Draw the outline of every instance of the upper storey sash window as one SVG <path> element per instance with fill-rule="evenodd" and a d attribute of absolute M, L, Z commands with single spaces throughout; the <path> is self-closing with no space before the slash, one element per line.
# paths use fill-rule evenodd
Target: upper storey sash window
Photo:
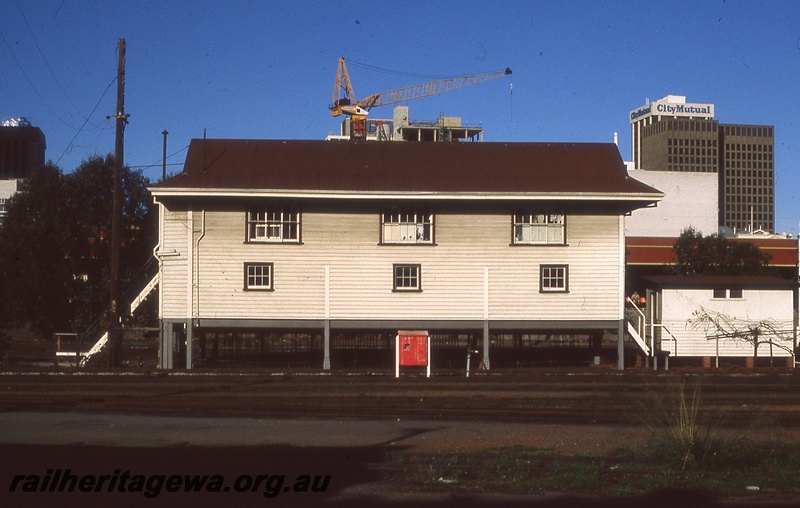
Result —
<path fill-rule="evenodd" d="M 427 209 L 408 208 L 406 209 L 387 209 L 381 214 L 382 232 L 382 243 L 417 244 L 433 244 L 433 214 Z"/>
<path fill-rule="evenodd" d="M 514 244 L 565 244 L 565 216 L 561 214 L 521 213 L 516 213 L 513 218 L 514 240 Z"/>
<path fill-rule="evenodd" d="M 300 239 L 300 215 L 296 208 L 285 206 L 254 206 L 247 211 L 247 242 L 289 242 L 298 243 Z"/>

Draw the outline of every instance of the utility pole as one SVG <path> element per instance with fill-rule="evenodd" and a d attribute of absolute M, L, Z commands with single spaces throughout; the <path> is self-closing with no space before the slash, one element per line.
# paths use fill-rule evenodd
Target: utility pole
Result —
<path fill-rule="evenodd" d="M 119 339 L 120 311 L 120 257 L 122 194 L 121 176 L 124 160 L 124 131 L 128 116 L 124 112 L 125 59 L 126 45 L 124 38 L 119 38 L 118 46 L 117 103 L 115 115 L 111 118 L 116 118 L 115 162 L 113 183 L 112 224 L 111 243 L 112 241 L 110 279 L 110 307 L 108 329 L 108 342 L 107 346 L 109 366 L 120 366 L 121 343 Z"/>
<path fill-rule="evenodd" d="M 166 180 L 166 170 L 167 148 L 167 138 L 168 132 L 166 129 L 162 132 L 163 138 L 163 152 L 162 175 L 162 182 Z"/>

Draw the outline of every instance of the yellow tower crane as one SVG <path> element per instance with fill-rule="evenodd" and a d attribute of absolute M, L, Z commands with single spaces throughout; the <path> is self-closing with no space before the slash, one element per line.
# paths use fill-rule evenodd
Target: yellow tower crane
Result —
<path fill-rule="evenodd" d="M 332 103 L 329 108 L 333 117 L 347 115 L 351 117 L 351 137 L 356 139 L 365 137 L 366 117 L 372 107 L 393 104 L 421 98 L 446 92 L 467 86 L 484 82 L 512 74 L 510 67 L 500 71 L 450 78 L 382 92 L 370 95 L 360 100 L 356 99 L 352 84 L 347 70 L 344 57 L 339 59 L 333 93 Z"/>

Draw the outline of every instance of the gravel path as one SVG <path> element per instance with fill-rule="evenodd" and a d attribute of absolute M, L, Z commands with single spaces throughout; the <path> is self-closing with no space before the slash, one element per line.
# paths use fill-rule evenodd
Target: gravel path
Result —
<path fill-rule="evenodd" d="M 176 417 L 102 414 L 10 412 L 0 414 L 0 443 L 66 445 L 78 444 L 100 446 L 147 447 L 191 446 L 250 446 L 279 445 L 325 447 L 367 447 L 400 448 L 418 452 L 475 451 L 514 445 L 521 445 L 552 450 L 562 454 L 592 453 L 603 454 L 617 447 L 637 448 L 646 444 L 647 434 L 642 428 L 611 425 L 563 425 L 520 423 L 415 420 L 294 419 L 229 418 L 211 417 Z"/>

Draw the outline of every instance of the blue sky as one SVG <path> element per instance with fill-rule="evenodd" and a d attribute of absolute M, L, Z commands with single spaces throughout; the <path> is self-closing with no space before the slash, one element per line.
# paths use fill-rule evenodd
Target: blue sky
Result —
<path fill-rule="evenodd" d="M 383 72 L 348 65 L 357 97 L 439 78 L 512 68 L 513 76 L 408 103 L 412 119 L 433 120 L 443 113 L 483 127 L 486 141 L 537 141 L 610 142 L 617 131 L 622 158 L 630 160 L 629 111 L 668 94 L 684 95 L 690 103 L 713 103 L 719 122 L 775 125 L 776 230 L 798 234 L 800 211 L 800 2 L 743 0 L 673 1 L 418 1 L 231 1 L 0 0 L 0 120 L 25 116 L 47 136 L 47 157 L 69 172 L 91 155 L 114 151 L 114 124 L 105 118 L 115 112 L 118 38 L 127 39 L 125 112 L 131 115 L 126 131 L 125 160 L 154 181 L 161 177 L 162 130 L 168 130 L 169 171 L 179 171 L 191 138 L 238 138 L 320 139 L 339 129 L 340 119 L 330 117 L 328 110 L 339 56 L 393 72 Z M 391 106 L 372 110 L 373 117 L 391 117 Z"/>

